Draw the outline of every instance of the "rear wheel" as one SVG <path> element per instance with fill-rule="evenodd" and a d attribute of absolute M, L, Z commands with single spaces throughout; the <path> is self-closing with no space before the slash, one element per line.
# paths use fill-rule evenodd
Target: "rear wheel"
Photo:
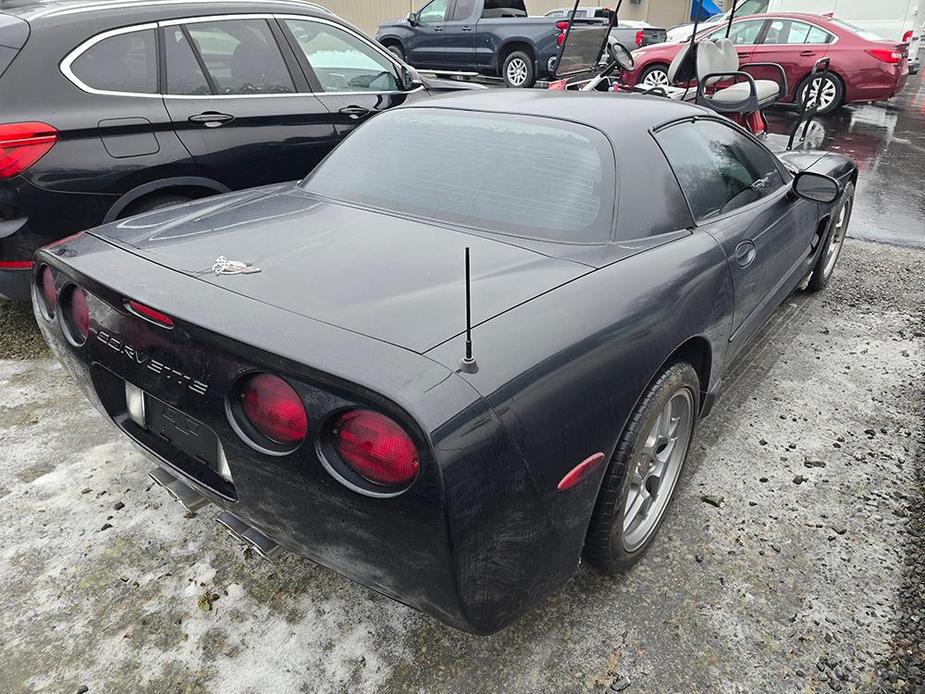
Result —
<path fill-rule="evenodd" d="M 844 97 L 844 88 L 839 78 L 829 74 L 820 77 L 816 77 L 811 84 L 809 78 L 805 79 L 798 89 L 796 96 L 796 104 L 801 105 L 806 97 L 808 88 L 808 98 L 807 109 L 811 108 L 814 101 L 818 100 L 816 113 L 822 115 L 830 113 L 836 109 L 842 104 Z"/>
<path fill-rule="evenodd" d="M 641 72 L 636 84 L 647 89 L 658 86 L 669 86 L 670 82 L 668 75 L 668 66 L 660 64 L 656 64 L 648 67 Z"/>
<path fill-rule="evenodd" d="M 589 561 L 604 570 L 613 572 L 627 569 L 640 558 L 649 546 L 659 526 L 673 493 L 688 452 L 699 410 L 699 379 L 693 367 L 685 362 L 676 362 L 663 371 L 646 392 L 630 419 L 618 444 L 605 476 L 589 528 L 585 551 Z"/>
<path fill-rule="evenodd" d="M 533 59 L 526 53 L 522 51 L 514 51 L 505 58 L 502 69 L 502 76 L 507 87 L 516 88 L 528 88 L 533 86 L 535 79 Z"/>
<path fill-rule="evenodd" d="M 853 206 L 854 185 L 849 183 L 841 202 L 833 215 L 833 221 L 828 235 L 823 242 L 825 245 L 814 268 L 809 280 L 807 287 L 809 291 L 820 291 L 826 287 L 831 277 L 841 252 L 849 223 Z"/>

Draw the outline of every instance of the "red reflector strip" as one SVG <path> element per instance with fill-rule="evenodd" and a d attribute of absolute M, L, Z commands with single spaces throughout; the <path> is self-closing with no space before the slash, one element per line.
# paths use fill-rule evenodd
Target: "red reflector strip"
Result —
<path fill-rule="evenodd" d="M 0 269 L 5 270 L 18 270 L 31 269 L 34 264 L 30 261 L 0 261 Z"/>
<path fill-rule="evenodd" d="M 136 301 L 131 300 L 126 303 L 128 309 L 140 317 L 167 328 L 175 327 L 173 319 L 165 314 L 142 304 Z"/>
<path fill-rule="evenodd" d="M 592 473 L 605 458 L 604 453 L 599 452 L 590 456 L 580 463 L 567 473 L 557 485 L 557 491 L 562 492 L 572 488 L 592 474 Z"/>

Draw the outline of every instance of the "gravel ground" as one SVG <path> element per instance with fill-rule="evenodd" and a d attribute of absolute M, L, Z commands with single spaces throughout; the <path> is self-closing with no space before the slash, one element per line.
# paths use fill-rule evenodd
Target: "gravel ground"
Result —
<path fill-rule="evenodd" d="M 214 509 L 187 516 L 144 475 L 150 465 L 85 402 L 60 368 L 36 349 L 27 316 L 0 306 L 0 335 L 19 323 L 7 346 L 30 336 L 25 360 L 0 360 L 0 602 L 0 691 L 299 691 L 726 692 L 925 691 L 925 402 L 925 252 L 849 240 L 832 284 L 822 295 L 793 295 L 730 375 L 714 415 L 704 421 L 665 525 L 647 557 L 624 577 L 606 577 L 582 565 L 570 583 L 504 632 L 484 639 L 462 634 L 304 560 L 286 555 L 274 565 L 247 555 L 217 528 Z"/>

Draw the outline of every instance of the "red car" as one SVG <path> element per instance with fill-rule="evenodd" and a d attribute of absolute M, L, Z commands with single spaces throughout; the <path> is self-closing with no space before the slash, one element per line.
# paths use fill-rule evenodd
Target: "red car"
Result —
<path fill-rule="evenodd" d="M 799 101 L 808 82 L 807 78 L 818 58 L 830 57 L 830 75 L 824 79 L 819 100 L 819 113 L 828 113 L 846 102 L 889 99 L 902 88 L 908 74 L 907 45 L 887 40 L 841 20 L 800 13 L 769 13 L 738 18 L 733 22 L 729 34 L 740 57 L 740 64 L 768 62 L 780 64 L 786 73 L 788 86 L 784 101 Z M 663 43 L 634 50 L 635 68 L 624 75 L 625 84 L 651 86 L 668 84 L 668 65 L 686 43 Z M 727 28 L 726 24 L 697 33 L 697 40 L 715 40 L 725 37 Z M 775 79 L 775 73 L 767 68 L 755 68 L 749 72 L 754 78 Z"/>

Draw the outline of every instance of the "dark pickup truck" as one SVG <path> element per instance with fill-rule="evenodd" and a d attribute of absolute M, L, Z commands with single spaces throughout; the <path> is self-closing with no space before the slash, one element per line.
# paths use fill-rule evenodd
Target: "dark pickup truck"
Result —
<path fill-rule="evenodd" d="M 509 87 L 532 87 L 536 80 L 550 76 L 567 23 L 558 17 L 528 17 L 524 0 L 432 0 L 418 11 L 409 13 L 406 18 L 387 22 L 380 26 L 376 37 L 384 46 L 412 65 L 422 69 L 477 72 L 487 75 L 501 76 Z M 607 22 L 605 18 L 577 19 L 573 23 Z"/>

